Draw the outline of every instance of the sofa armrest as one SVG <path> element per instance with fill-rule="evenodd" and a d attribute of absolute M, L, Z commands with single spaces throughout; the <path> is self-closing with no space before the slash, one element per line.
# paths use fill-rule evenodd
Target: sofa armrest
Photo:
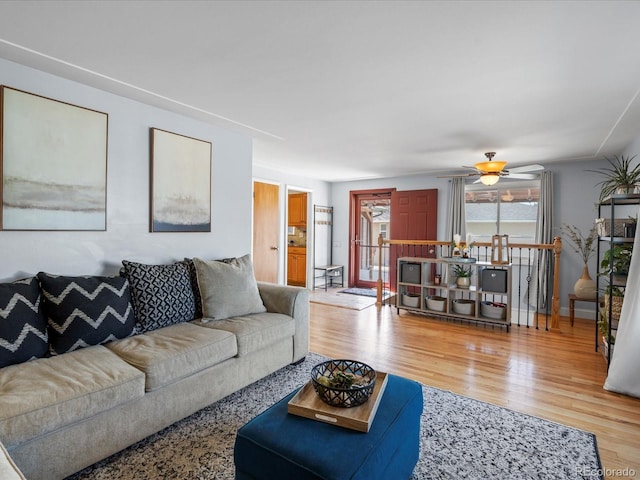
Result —
<path fill-rule="evenodd" d="M 0 479 L 7 480 L 25 480 L 25 478 L 13 461 L 4 447 L 0 442 Z"/>
<path fill-rule="evenodd" d="M 306 288 L 287 286 L 263 282 L 258 282 L 258 288 L 263 302 L 268 312 L 284 314 L 288 315 L 294 318 L 295 322 L 295 328 L 292 363 L 303 359 L 309 352 L 309 292 Z"/>

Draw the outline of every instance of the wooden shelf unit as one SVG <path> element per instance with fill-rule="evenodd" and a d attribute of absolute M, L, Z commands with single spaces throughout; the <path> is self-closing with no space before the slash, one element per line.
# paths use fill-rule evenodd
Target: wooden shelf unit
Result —
<path fill-rule="evenodd" d="M 504 326 L 509 331 L 511 320 L 511 281 L 512 269 L 510 264 L 495 265 L 487 262 L 470 263 L 462 260 L 418 257 L 402 257 L 397 259 L 397 285 L 396 308 L 426 314 L 430 316 L 443 317 Z M 472 268 L 471 283 L 468 288 L 459 288 L 453 270 L 457 264 Z M 467 300 L 474 310 L 468 314 L 456 312 L 454 302 L 458 299 Z M 495 273 L 499 278 L 497 283 L 503 284 L 503 287 L 493 288 L 486 284 L 483 289 L 483 279 Z M 442 310 L 430 308 L 431 304 L 428 300 L 431 296 L 441 297 L 445 301 Z M 483 302 L 503 305 L 503 308 L 483 306 Z M 491 310 L 492 316 L 486 316 L 484 309 Z M 435 283 L 436 275 L 440 275 L 440 284 Z M 417 306 L 409 305 L 410 301 L 417 302 Z M 404 296 L 409 294 L 414 298 L 408 298 Z M 498 318 L 501 312 L 504 317 Z"/>

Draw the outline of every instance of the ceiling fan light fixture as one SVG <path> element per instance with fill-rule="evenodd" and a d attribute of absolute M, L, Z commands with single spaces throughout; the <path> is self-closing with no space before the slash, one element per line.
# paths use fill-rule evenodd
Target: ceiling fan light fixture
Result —
<path fill-rule="evenodd" d="M 501 172 L 504 168 L 508 162 L 502 161 L 489 161 L 485 162 L 476 163 L 475 166 L 476 169 L 482 172 L 491 173 L 497 173 Z"/>
<path fill-rule="evenodd" d="M 490 172 L 489 173 L 485 173 L 481 175 L 480 180 L 482 184 L 489 186 L 494 185 L 499 181 L 500 177 L 498 173 Z"/>

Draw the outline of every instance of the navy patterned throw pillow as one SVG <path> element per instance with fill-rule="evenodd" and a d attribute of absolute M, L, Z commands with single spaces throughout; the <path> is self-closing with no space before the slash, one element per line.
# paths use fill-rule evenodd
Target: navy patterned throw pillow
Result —
<path fill-rule="evenodd" d="M 130 336 L 135 330 L 135 320 L 128 281 L 121 277 L 84 276 L 78 277 L 56 276 L 42 272 L 38 274 L 44 298 L 44 307 L 49 327 L 50 353 L 55 355 Z"/>
<path fill-rule="evenodd" d="M 48 350 L 48 340 L 47 323 L 43 312 L 39 285 L 36 277 L 10 283 L 0 284 L 0 367 L 6 366 L 45 356 Z"/>
<path fill-rule="evenodd" d="M 195 302 L 188 267 L 185 261 L 167 265 L 149 265 L 123 260 L 125 275 L 130 283 L 138 333 L 142 333 L 177 323 L 194 320 L 195 316 Z"/>

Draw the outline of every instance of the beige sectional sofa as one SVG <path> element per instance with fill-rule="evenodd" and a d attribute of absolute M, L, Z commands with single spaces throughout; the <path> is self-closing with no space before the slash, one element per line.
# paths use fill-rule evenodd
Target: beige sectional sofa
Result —
<path fill-rule="evenodd" d="M 263 308 L 222 318 L 211 315 L 216 308 L 207 291 L 202 294 L 202 316 L 133 334 L 65 352 L 0 368 L 0 439 L 11 457 L 0 455 L 0 472 L 10 471 L 10 457 L 29 480 L 63 478 L 144 438 L 249 384 L 289 364 L 302 360 L 309 350 L 309 295 L 306 289 L 262 283 L 253 282 Z M 58 296 L 47 293 L 43 286 L 45 300 L 50 297 L 57 301 L 68 293 Z M 236 295 L 246 294 L 231 280 Z M 47 311 L 50 331 L 55 322 Z M 204 289 L 200 282 L 193 287 Z"/>

